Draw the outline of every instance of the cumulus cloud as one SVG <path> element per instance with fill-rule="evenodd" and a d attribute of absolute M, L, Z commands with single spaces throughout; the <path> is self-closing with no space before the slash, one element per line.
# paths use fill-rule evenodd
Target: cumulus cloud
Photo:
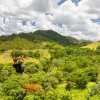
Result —
<path fill-rule="evenodd" d="M 0 35 L 7 34 L 17 33 L 22 32 L 33 32 L 39 29 L 46 30 L 51 29 L 65 36 L 67 35 L 75 37 L 79 39 L 89 39 L 91 40 L 98 41 L 100 36 L 100 26 L 99 22 L 97 23 L 96 23 L 90 20 L 93 19 L 99 19 L 100 17 L 100 8 L 99 3 L 100 5 L 100 0 L 82 0 L 78 3 L 77 7 L 71 0 L 66 0 L 60 5 L 57 4 L 60 2 L 62 2 L 62 0 L 8 0 L 1 0 L 0 3 Z M 26 24 L 24 25 L 23 26 L 23 21 L 26 21 Z M 32 25 L 33 21 L 36 24 Z"/>

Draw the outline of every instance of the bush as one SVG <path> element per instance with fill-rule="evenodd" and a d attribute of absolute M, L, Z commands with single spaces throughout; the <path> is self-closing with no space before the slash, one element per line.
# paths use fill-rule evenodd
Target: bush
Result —
<path fill-rule="evenodd" d="M 90 97 L 96 96 L 96 94 L 99 98 L 98 100 L 100 99 L 100 80 L 98 77 L 97 83 L 92 86 L 88 91 L 88 92 L 85 96 L 87 100 L 90 100 Z M 96 100 L 98 98 L 94 99 Z"/>
<path fill-rule="evenodd" d="M 49 70 L 51 62 L 49 59 L 43 58 L 45 59 L 40 59 L 40 60 L 42 67 L 43 71 L 47 72 Z"/>
<path fill-rule="evenodd" d="M 39 84 L 43 86 L 45 83 L 47 78 L 47 74 L 43 71 L 39 71 L 41 72 L 36 73 L 33 75 L 31 75 L 33 76 L 29 79 L 31 84 Z"/>
<path fill-rule="evenodd" d="M 63 72 L 62 71 L 54 70 L 52 73 L 54 77 L 58 79 L 59 83 L 63 82 L 64 80 Z"/>
<path fill-rule="evenodd" d="M 7 51 L 3 48 L 0 48 L 1 53 L 2 52 Z"/>
<path fill-rule="evenodd" d="M 33 54 L 33 55 L 35 58 L 39 58 L 40 57 L 40 53 L 37 51 L 36 50 Z"/>
<path fill-rule="evenodd" d="M 30 51 L 29 50 L 28 55 L 29 57 L 33 57 L 38 58 L 40 57 L 40 53 L 37 51 L 34 52 Z"/>
<path fill-rule="evenodd" d="M 61 94 L 61 95 L 60 99 L 63 100 L 72 100 L 72 95 L 71 97 L 70 92 L 66 91 L 68 92 Z"/>
<path fill-rule="evenodd" d="M 13 74 L 14 70 L 11 63 L 11 66 L 9 66 L 10 64 L 9 65 L 5 64 L 0 64 L 0 83 L 1 83 L 8 79 L 9 76 Z"/>
<path fill-rule="evenodd" d="M 52 77 L 54 76 L 49 76 L 47 80 L 47 82 L 49 82 L 53 88 L 56 88 L 57 84 L 59 83 L 57 79 L 58 78 Z"/>
<path fill-rule="evenodd" d="M 100 50 L 100 46 L 97 46 L 96 50 Z"/>
<path fill-rule="evenodd" d="M 25 70 L 24 72 L 28 74 L 33 74 L 38 72 L 42 69 L 39 65 L 32 62 L 33 63 L 29 62 L 31 63 L 26 63 Z"/>
<path fill-rule="evenodd" d="M 66 90 L 70 91 L 71 89 L 71 87 L 72 89 L 74 85 L 73 82 L 69 81 L 68 83 L 67 81 L 67 84 L 65 88 Z"/>
<path fill-rule="evenodd" d="M 18 57 L 23 55 L 23 53 L 19 50 L 12 50 L 11 55 L 13 57 Z"/>
<path fill-rule="evenodd" d="M 92 61 L 87 58 L 81 58 L 81 59 L 77 61 L 77 66 L 80 68 L 90 67 L 92 65 Z"/>
<path fill-rule="evenodd" d="M 72 96 L 71 96 L 69 91 L 67 91 L 63 93 L 64 92 L 60 93 L 59 91 L 55 90 L 51 91 L 48 91 L 46 94 L 46 98 L 44 99 L 49 100 L 72 100 Z"/>
<path fill-rule="evenodd" d="M 0 96 L 0 100 L 15 100 L 13 96 Z"/>
<path fill-rule="evenodd" d="M 22 100 L 26 94 L 26 90 L 24 88 L 24 83 L 27 82 L 26 79 L 21 79 L 21 77 L 19 76 L 14 76 L 13 74 L 13 76 L 9 78 L 9 79 L 5 81 L 2 87 L 3 87 L 2 90 L 2 94 L 6 96 L 11 96 L 15 99 L 13 100 Z"/>
<path fill-rule="evenodd" d="M 75 62 L 71 62 L 73 63 L 68 63 L 64 65 L 64 69 L 62 70 L 69 72 L 69 73 L 77 69 L 78 68 Z"/>
<path fill-rule="evenodd" d="M 75 82 L 78 87 L 83 89 L 84 88 L 85 88 L 88 82 L 87 76 L 84 74 L 80 77 L 77 77 L 75 80 Z"/>
<path fill-rule="evenodd" d="M 22 100 L 43 100 L 41 99 L 37 96 L 33 94 L 34 95 L 30 95 L 24 96 L 26 97 Z"/>
<path fill-rule="evenodd" d="M 43 86 L 36 84 L 25 84 L 24 87 L 27 91 L 33 92 L 38 89 L 40 89 L 41 91 L 42 87 Z"/>
<path fill-rule="evenodd" d="M 98 74 L 100 70 L 99 67 L 89 67 L 91 68 L 86 68 L 85 72 L 89 77 L 90 81 L 96 82 L 95 81 L 97 80 Z"/>

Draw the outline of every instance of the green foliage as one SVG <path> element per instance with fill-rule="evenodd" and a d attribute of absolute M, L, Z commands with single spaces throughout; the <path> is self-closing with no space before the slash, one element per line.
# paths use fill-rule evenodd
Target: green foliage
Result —
<path fill-rule="evenodd" d="M 84 70 L 80 69 L 78 69 L 66 75 L 65 73 L 66 79 L 68 81 L 75 82 L 78 77 L 82 77 L 83 73 L 84 75 Z"/>
<path fill-rule="evenodd" d="M 76 64 L 76 62 L 71 62 L 73 63 L 67 63 L 64 65 L 64 69 L 62 70 L 69 72 L 69 73 L 77 69 L 78 68 Z"/>
<path fill-rule="evenodd" d="M 60 59 L 54 59 L 54 61 L 53 59 L 51 63 L 52 67 L 59 68 L 60 66 L 60 69 L 62 65 L 63 67 L 64 63 L 64 60 Z"/>
<path fill-rule="evenodd" d="M 2 96 L 1 95 L 0 100 L 15 100 L 13 96 Z"/>
<path fill-rule="evenodd" d="M 30 63 L 26 63 L 25 70 L 24 72 L 28 74 L 33 74 L 38 72 L 42 70 L 42 69 L 39 65 L 32 62 Z"/>
<path fill-rule="evenodd" d="M 99 67 L 89 67 L 91 68 L 86 68 L 85 73 L 89 76 L 89 80 L 95 82 L 97 80 L 99 71 L 100 71 Z"/>
<path fill-rule="evenodd" d="M 49 76 L 49 79 L 48 77 L 47 82 L 49 82 L 53 88 L 56 88 L 57 84 L 59 83 L 57 79 L 58 78 L 52 77 L 54 76 Z"/>
<path fill-rule="evenodd" d="M 88 79 L 86 75 L 84 74 L 83 73 L 81 77 L 77 77 L 75 81 L 75 82 L 78 87 L 83 89 L 84 88 L 85 88 L 88 82 Z"/>
<path fill-rule="evenodd" d="M 40 56 L 40 55 L 39 51 L 35 51 L 33 54 L 33 55 L 35 58 L 39 58 Z"/>
<path fill-rule="evenodd" d="M 41 99 L 37 96 L 33 94 L 34 95 L 29 95 L 25 96 L 23 100 L 43 100 Z"/>
<path fill-rule="evenodd" d="M 100 46 L 97 46 L 96 51 L 94 51 L 98 54 L 100 54 Z"/>
<path fill-rule="evenodd" d="M 14 75 L 6 81 L 4 83 L 2 90 L 3 95 L 10 96 L 11 96 L 15 99 L 13 100 L 22 100 L 26 94 L 26 92 L 24 88 L 22 87 L 24 87 L 24 83 L 27 82 L 24 78 L 22 79 L 20 79 L 20 76 L 14 76 Z"/>
<path fill-rule="evenodd" d="M 3 48 L 0 48 L 0 52 L 2 52 L 7 51 Z"/>
<path fill-rule="evenodd" d="M 84 58 L 80 57 L 80 58 L 77 62 L 77 66 L 80 68 L 90 67 L 93 63 L 91 62 L 92 61 L 87 58 Z"/>
<path fill-rule="evenodd" d="M 59 83 L 63 82 L 65 79 L 64 78 L 63 71 L 56 70 L 55 69 L 52 73 L 54 77 L 58 79 Z"/>
<path fill-rule="evenodd" d="M 18 57 L 23 55 L 23 53 L 19 50 L 12 50 L 11 55 L 13 57 Z"/>
<path fill-rule="evenodd" d="M 87 100 L 90 100 L 90 97 L 92 97 L 96 95 L 98 95 L 100 99 L 100 79 L 98 77 L 97 83 L 92 86 L 88 91 L 88 92 L 85 96 Z M 98 100 L 99 100 L 99 99 L 98 98 Z"/>
<path fill-rule="evenodd" d="M 49 70 L 51 63 L 52 62 L 48 59 L 45 58 L 41 59 L 40 60 L 42 67 L 43 71 L 47 72 Z"/>
<path fill-rule="evenodd" d="M 48 91 L 46 94 L 46 100 L 72 100 L 72 98 L 70 92 L 67 91 L 63 93 L 58 92 L 60 91 L 55 90 L 53 91 Z"/>
<path fill-rule="evenodd" d="M 40 72 L 34 74 L 34 76 L 33 74 L 29 80 L 31 84 L 39 84 L 44 85 L 44 82 L 45 84 L 47 77 L 46 79 L 47 76 L 45 72 L 43 71 L 38 71 Z"/>
<path fill-rule="evenodd" d="M 10 78 L 10 74 L 11 75 L 15 72 L 12 70 L 14 70 L 12 66 L 12 64 L 0 64 L 0 82 L 3 82 L 8 79 L 9 76 Z M 11 66 L 10 67 L 10 65 L 11 65 Z"/>
<path fill-rule="evenodd" d="M 69 91 L 73 88 L 74 84 L 72 83 L 74 82 L 68 81 L 66 86 L 65 89 Z"/>
<path fill-rule="evenodd" d="M 63 49 L 60 49 L 56 50 L 49 50 L 49 51 L 51 54 L 51 59 L 57 58 L 61 58 L 68 55 L 67 54 L 67 53 L 62 50 Z"/>
<path fill-rule="evenodd" d="M 100 50 L 100 46 L 97 46 L 96 50 Z"/>
<path fill-rule="evenodd" d="M 53 37 L 52 33 L 52 31 L 37 31 L 34 33 L 27 34 L 21 33 L 17 35 L 15 34 L 8 36 L 7 40 L 4 35 L 3 39 L 0 37 L 2 45 L 0 43 L 0 48 L 4 48 L 2 49 L 7 50 L 9 49 L 12 50 L 11 56 L 14 57 L 23 56 L 28 58 L 26 60 L 31 57 L 36 59 L 40 61 L 38 64 L 31 62 L 29 62 L 25 63 L 25 70 L 23 75 L 19 75 L 15 70 L 12 63 L 6 64 L 0 64 L 0 100 L 51 100 L 74 100 L 78 99 L 78 96 L 74 95 L 74 90 L 82 91 L 84 90 L 79 90 L 85 88 L 89 80 L 90 81 L 97 81 L 98 76 L 100 68 L 97 66 L 100 66 L 100 55 L 98 55 L 97 51 L 92 50 L 88 49 L 84 49 L 77 46 L 69 45 L 71 46 L 64 46 L 66 44 L 70 44 L 72 41 L 71 39 L 70 43 L 66 43 L 66 41 L 60 40 L 58 40 L 59 37 L 56 33 Z M 37 84 L 41 85 L 44 89 L 38 90 L 38 89 L 33 92 L 27 91 L 23 88 L 25 84 Z M 49 51 L 51 58 L 49 59 L 50 58 L 43 57 L 42 52 L 40 49 L 45 49 Z M 58 38 L 55 40 L 54 36 L 58 36 Z M 91 92 L 89 96 L 92 94 L 95 93 Z M 46 32 L 50 35 L 47 36 Z M 60 45 L 58 44 L 64 44 L 64 45 Z M 97 88 L 95 88 L 95 92 L 96 91 Z M 45 41 L 49 41 L 50 42 L 45 42 Z M 6 54 L 6 52 L 3 53 Z M 63 87 L 60 86 L 65 86 Z"/>
<path fill-rule="evenodd" d="M 28 54 L 29 57 L 38 58 L 40 57 L 40 55 L 39 51 L 34 51 L 36 52 L 29 51 Z"/>

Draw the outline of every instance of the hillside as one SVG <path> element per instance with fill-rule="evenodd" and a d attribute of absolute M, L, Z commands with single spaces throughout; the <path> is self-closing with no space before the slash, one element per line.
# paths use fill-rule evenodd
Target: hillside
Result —
<path fill-rule="evenodd" d="M 40 30 L 33 33 L 26 33 L 14 34 L 7 36 L 1 36 L 0 39 L 0 92 L 0 100 L 77 100 L 98 100 L 99 96 L 95 94 L 100 93 L 100 83 L 100 51 L 98 47 L 98 51 L 87 48 L 82 48 L 81 49 L 80 44 L 86 45 L 89 41 L 82 40 L 78 40 L 78 41 L 74 38 L 61 36 L 61 41 L 60 39 L 60 35 L 57 33 L 50 30 L 48 31 L 40 31 Z M 13 66 L 13 59 L 11 59 L 16 57 L 21 57 L 25 58 L 25 62 L 24 63 L 25 67 L 24 74 L 20 74 L 16 72 L 15 68 Z M 63 44 L 64 45 L 60 45 L 63 43 L 70 43 L 67 45 Z M 63 42 L 65 41 L 63 40 L 67 41 L 69 42 Z"/>
<path fill-rule="evenodd" d="M 92 43 L 91 43 L 88 45 L 81 47 L 84 48 L 89 48 L 93 50 L 96 50 L 97 47 L 100 46 L 100 42 L 94 42 Z"/>
<path fill-rule="evenodd" d="M 92 86 L 94 86 L 94 92 L 96 89 L 95 85 L 99 87 L 100 85 L 95 83 L 97 82 L 99 77 L 100 77 L 100 57 L 97 52 L 94 51 L 89 49 L 81 48 L 77 46 L 71 46 L 73 45 L 67 46 L 60 45 L 57 43 L 43 42 L 42 44 L 46 48 L 41 49 L 37 49 L 25 50 L 26 49 L 18 50 L 20 49 L 14 50 L 2 51 L 0 54 L 0 100 L 51 100 L 88 100 L 89 95 L 90 96 L 92 97 L 89 97 L 95 100 L 98 96 L 96 94 L 96 98 L 95 95 L 96 93 L 91 96 L 92 91 L 91 85 Z M 13 62 L 12 58 L 14 57 L 18 57 L 21 56 L 25 58 L 25 70 L 23 75 L 18 74 L 14 68 L 13 67 Z M 91 92 L 88 91 L 88 89 L 91 90 Z M 86 94 L 88 96 L 85 98 Z M 22 41 L 26 41 L 26 38 L 25 40 Z M 20 37 L 16 38 L 19 39 L 19 38 Z"/>
<path fill-rule="evenodd" d="M 66 46 L 68 45 L 72 45 L 76 46 L 74 45 L 80 46 L 84 46 L 91 43 L 93 41 L 85 40 L 78 40 L 72 37 L 68 36 L 63 36 L 59 34 L 58 33 L 51 30 L 44 31 L 42 30 L 36 30 L 38 31 L 27 33 L 23 33 L 8 35 L 4 36 L 0 36 L 0 51 L 10 50 L 15 49 L 29 49 L 27 50 L 34 49 L 38 49 L 45 48 L 43 44 L 46 42 L 47 43 L 50 45 L 50 43 L 55 43 Z"/>
<path fill-rule="evenodd" d="M 54 31 L 50 30 L 45 31 L 41 30 L 38 30 L 32 33 L 25 33 L 15 34 L 4 36 L 0 36 L 0 41 L 1 43 L 5 41 L 11 41 L 15 39 L 17 37 L 23 38 L 29 41 L 33 42 L 34 41 L 43 42 L 47 41 L 51 42 L 55 42 L 62 45 L 65 45 L 76 44 L 72 42 L 74 41 L 69 41 L 69 39 L 64 36 L 61 35 Z"/>

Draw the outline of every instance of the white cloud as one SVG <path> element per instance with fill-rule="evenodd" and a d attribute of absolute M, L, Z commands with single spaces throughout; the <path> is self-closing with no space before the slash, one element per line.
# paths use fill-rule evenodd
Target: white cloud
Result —
<path fill-rule="evenodd" d="M 100 8 L 99 3 L 100 5 L 100 0 L 81 0 L 78 4 L 78 6 L 75 5 L 71 0 L 67 0 L 59 6 L 60 5 L 56 4 L 62 0 L 8 0 L 1 0 L 0 3 L 0 28 L 1 28 L 5 31 L 0 30 L 0 35 L 3 34 L 9 34 L 23 32 L 33 32 L 36 30 L 41 29 L 46 30 L 51 29 L 63 35 L 67 35 L 75 37 L 79 39 L 85 39 L 96 40 L 94 41 L 99 40 L 100 34 L 100 27 L 99 23 L 94 23 L 90 20 L 100 18 Z M 26 25 L 24 25 L 23 26 L 22 21 L 26 21 Z M 35 26 L 32 26 L 31 22 L 35 22 Z M 62 27 L 59 26 L 58 23 L 62 23 Z M 48 15 L 45 15 L 45 13 L 48 13 Z M 4 20 L 5 17 L 5 23 L 3 22 Z"/>

